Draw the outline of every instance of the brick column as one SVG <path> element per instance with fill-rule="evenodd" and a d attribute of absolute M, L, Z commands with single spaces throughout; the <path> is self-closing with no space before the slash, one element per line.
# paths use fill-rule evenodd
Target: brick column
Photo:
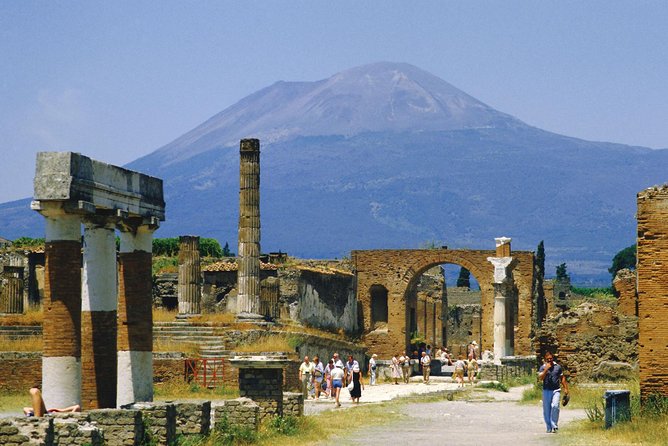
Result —
<path fill-rule="evenodd" d="M 153 401 L 152 320 L 152 228 L 148 226 L 140 226 L 136 231 L 121 231 L 120 238 L 119 268 L 118 325 L 118 356 L 117 407 L 136 402 Z"/>
<path fill-rule="evenodd" d="M 640 390 L 643 400 L 652 395 L 668 396 L 668 245 L 668 185 L 646 189 L 639 193 L 637 199 L 637 218 L 638 222 L 637 237 L 637 275 L 639 346 L 638 356 L 640 377 Z"/>
<path fill-rule="evenodd" d="M 258 139 L 245 139 L 240 141 L 240 202 L 238 240 L 238 296 L 237 305 L 238 317 L 244 319 L 261 319 L 260 312 L 260 173 L 260 144 Z"/>
<path fill-rule="evenodd" d="M 81 225 L 79 216 L 66 214 L 55 207 L 45 206 L 38 210 L 46 219 L 45 250 L 45 267 L 42 371 L 42 387 L 43 398 L 49 407 L 66 407 L 81 403 Z"/>
<path fill-rule="evenodd" d="M 82 279 L 82 319 L 81 323 L 82 341 L 82 409 L 112 408 L 116 407 L 116 379 L 117 365 L 116 342 L 117 297 L 116 252 L 114 225 L 107 220 L 93 218 L 84 222 L 83 274 Z"/>
<path fill-rule="evenodd" d="M 200 251 L 199 253 L 199 236 L 182 236 L 179 238 L 178 273 L 178 304 L 179 314 L 186 315 L 193 315 L 201 313 L 201 290 L 200 286 L 201 280 Z"/>

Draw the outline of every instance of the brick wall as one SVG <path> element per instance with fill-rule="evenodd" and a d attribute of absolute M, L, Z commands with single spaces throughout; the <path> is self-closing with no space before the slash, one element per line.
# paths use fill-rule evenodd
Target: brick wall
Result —
<path fill-rule="evenodd" d="M 639 193 L 637 199 L 638 210 L 637 251 L 639 346 L 640 391 L 643 399 L 655 393 L 668 397 L 668 279 L 668 217 L 668 185 L 646 189 Z"/>
<path fill-rule="evenodd" d="M 28 389 L 34 385 L 41 383 L 42 377 L 42 357 L 40 352 L 0 352 L 0 390 L 6 392 L 24 391 L 26 396 L 26 400 L 28 400 Z"/>

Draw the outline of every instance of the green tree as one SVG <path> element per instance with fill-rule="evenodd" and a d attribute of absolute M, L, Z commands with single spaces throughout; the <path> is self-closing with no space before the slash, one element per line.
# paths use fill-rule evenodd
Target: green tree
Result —
<path fill-rule="evenodd" d="M 46 240 L 43 238 L 20 237 L 12 242 L 13 246 L 18 247 L 35 247 L 44 246 Z"/>
<path fill-rule="evenodd" d="M 222 250 L 222 253 L 223 257 L 230 257 L 234 256 L 230 249 L 229 244 L 230 243 L 226 242 Z"/>
<path fill-rule="evenodd" d="M 566 263 L 562 263 L 556 267 L 556 279 L 559 280 L 570 280 L 570 278 L 567 272 L 567 268 Z"/>
<path fill-rule="evenodd" d="M 625 268 L 628 268 L 635 271 L 636 265 L 636 256 L 637 248 L 636 243 L 630 246 L 623 249 L 617 253 L 614 257 L 612 261 L 612 266 L 607 270 L 611 273 L 613 281 L 618 271 Z"/>
<path fill-rule="evenodd" d="M 223 251 L 217 239 L 210 238 L 200 238 L 199 245 L 200 256 L 216 257 L 218 258 L 223 256 Z"/>
<path fill-rule="evenodd" d="M 457 287 L 461 287 L 470 288 L 470 272 L 467 268 L 461 267 L 458 278 L 456 284 Z"/>

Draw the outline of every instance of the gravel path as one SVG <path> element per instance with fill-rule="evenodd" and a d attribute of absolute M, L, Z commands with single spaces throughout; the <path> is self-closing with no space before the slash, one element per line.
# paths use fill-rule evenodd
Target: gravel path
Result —
<path fill-rule="evenodd" d="M 325 443 L 340 445 L 381 444 L 417 444 L 424 441 L 432 445 L 454 444 L 459 445 L 510 445 L 514 446 L 531 445 L 557 444 L 557 434 L 546 434 L 542 416 L 542 407 L 540 402 L 529 405 L 521 405 L 517 403 L 524 388 L 512 388 L 510 392 L 486 391 L 474 391 L 468 401 L 460 400 L 456 397 L 454 401 L 443 400 L 438 402 L 422 403 L 408 403 L 391 410 L 399 410 L 405 417 L 392 425 L 367 427 L 329 439 Z M 401 386 L 381 385 L 363 394 L 362 401 L 368 396 L 367 401 L 392 399 L 389 394 L 394 393 L 405 394 L 418 392 L 422 393 L 441 390 L 451 390 L 457 387 L 453 384 L 444 383 L 436 385 L 409 384 Z M 585 417 L 584 410 L 561 410 L 560 423 L 562 427 L 571 421 Z M 306 408 L 307 414 L 319 412 L 318 408 L 326 403 L 308 401 Z M 349 401 L 343 401 L 343 408 L 353 406 Z M 332 409 L 333 403 L 328 403 L 326 409 Z M 396 386 L 404 389 L 393 391 Z"/>

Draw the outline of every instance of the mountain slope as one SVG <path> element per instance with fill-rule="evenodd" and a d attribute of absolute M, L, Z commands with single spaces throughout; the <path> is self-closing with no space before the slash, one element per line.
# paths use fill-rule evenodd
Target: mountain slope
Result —
<path fill-rule="evenodd" d="M 261 137 L 261 189 L 262 247 L 265 252 L 279 250 L 303 257 L 343 257 L 353 249 L 390 248 L 415 248 L 427 241 L 440 241 L 452 247 L 493 249 L 494 236 L 513 236 L 513 249 L 533 250 L 541 239 L 546 241 L 548 272 L 565 260 L 575 281 L 609 285 L 607 269 L 614 253 L 635 241 L 635 193 L 647 187 L 667 181 L 668 151 L 580 140 L 540 130 L 489 107 L 438 78 L 407 64 L 380 63 L 348 70 L 321 81 L 292 83 L 280 82 L 247 97 L 171 143 L 127 166 L 164 179 L 168 218 L 156 236 L 162 237 L 190 233 L 236 243 L 238 208 L 239 138 Z M 15 204 L 0 205 L 0 236 L 35 235 L 23 233 L 38 217 L 26 207 L 22 215 Z"/>

